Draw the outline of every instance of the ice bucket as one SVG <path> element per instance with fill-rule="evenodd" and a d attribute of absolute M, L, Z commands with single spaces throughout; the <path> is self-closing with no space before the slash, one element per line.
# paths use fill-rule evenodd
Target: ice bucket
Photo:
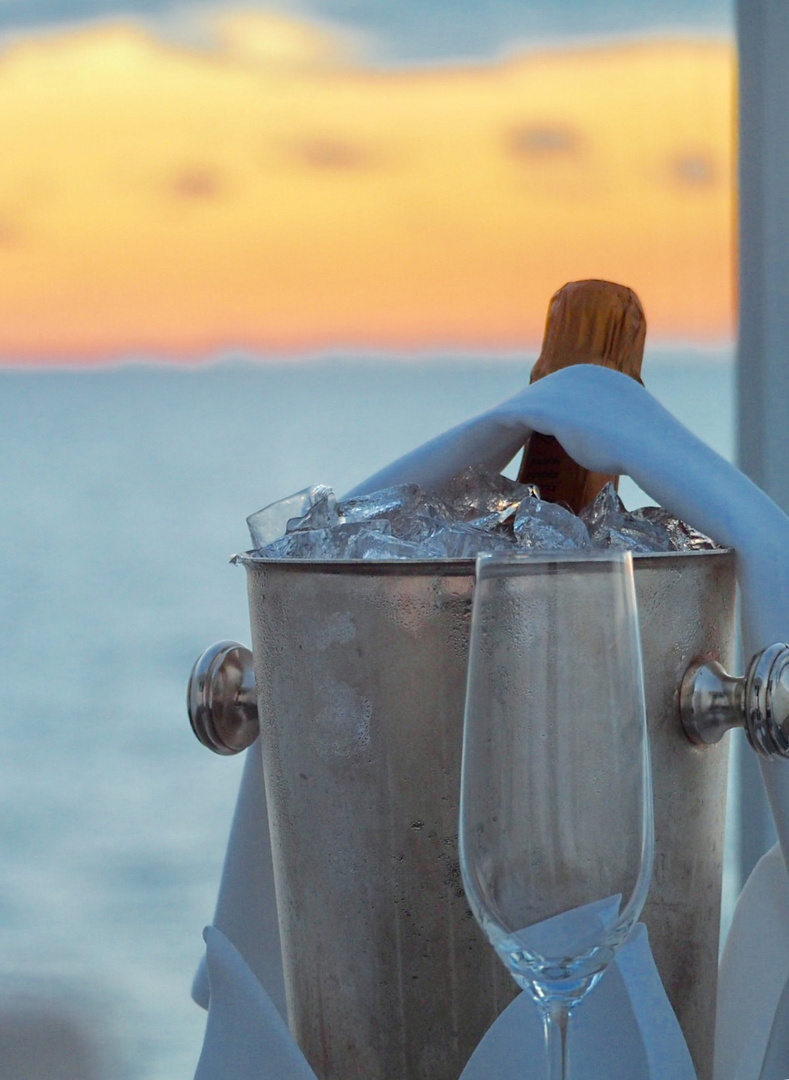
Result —
<path fill-rule="evenodd" d="M 396 562 L 337 562 L 275 561 L 242 556 L 248 579 L 255 677 L 290 1026 L 320 1080 L 455 1080 L 487 1028 L 516 992 L 514 984 L 477 927 L 465 899 L 458 866 L 457 823 L 462 724 L 474 567 L 471 561 Z M 706 551 L 634 557 L 641 624 L 655 790 L 656 852 L 654 879 L 644 916 L 660 973 L 689 1044 L 701 1080 L 711 1079 L 728 752 L 726 741 L 705 749 L 689 743 L 676 713 L 678 685 L 690 663 L 702 657 L 731 664 L 734 641 L 734 558 L 728 551 Z M 617 836 L 600 835 L 600 858 L 617 843 Z"/>

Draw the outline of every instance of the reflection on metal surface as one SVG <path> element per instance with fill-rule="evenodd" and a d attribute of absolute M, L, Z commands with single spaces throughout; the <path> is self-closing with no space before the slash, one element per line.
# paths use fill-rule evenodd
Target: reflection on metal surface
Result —
<path fill-rule="evenodd" d="M 751 746 L 762 756 L 768 758 L 789 758 L 789 644 L 777 643 L 766 648 L 754 656 L 743 678 L 731 677 L 718 662 L 697 662 L 691 665 L 683 678 L 680 690 L 680 714 L 687 737 L 697 745 L 711 745 L 718 742 L 728 729 L 743 726 Z"/>
<path fill-rule="evenodd" d="M 253 664 L 251 651 L 236 641 L 220 641 L 204 651 L 195 663 L 189 680 L 187 700 L 189 717 L 192 728 L 199 741 L 216 753 L 223 755 L 236 754 L 250 746 L 258 737 L 259 725 Z"/>

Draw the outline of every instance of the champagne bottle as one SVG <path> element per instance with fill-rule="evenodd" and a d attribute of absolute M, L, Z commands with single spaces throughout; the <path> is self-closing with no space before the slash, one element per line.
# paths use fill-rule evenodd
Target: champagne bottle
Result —
<path fill-rule="evenodd" d="M 562 368 L 578 364 L 599 364 L 622 372 L 640 381 L 646 330 L 646 323 L 641 305 L 635 293 L 627 287 L 603 280 L 585 280 L 567 284 L 555 293 L 550 302 L 541 352 L 531 374 L 531 383 Z M 519 482 L 536 484 L 545 500 L 564 504 L 575 513 L 591 502 L 607 482 L 617 483 L 619 478 L 586 470 L 574 461 L 552 436 L 533 433 L 526 445 L 518 476 Z"/>

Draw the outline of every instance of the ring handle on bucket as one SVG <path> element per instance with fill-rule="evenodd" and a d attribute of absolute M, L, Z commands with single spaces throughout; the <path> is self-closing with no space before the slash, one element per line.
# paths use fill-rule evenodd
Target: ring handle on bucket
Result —
<path fill-rule="evenodd" d="M 762 756 L 771 759 L 789 758 L 789 644 L 776 643 L 755 654 L 743 678 L 731 677 L 717 661 L 698 661 L 690 665 L 681 682 L 679 696 L 680 718 L 689 741 L 701 746 L 716 744 L 731 727 L 744 727 L 750 745 Z"/>
<path fill-rule="evenodd" d="M 204 651 L 193 666 L 188 685 L 187 702 L 190 724 L 199 741 L 217 754 L 233 755 L 249 747 L 258 737 L 260 728 L 257 707 L 252 651 L 235 641 L 224 640 L 216 643 Z"/>

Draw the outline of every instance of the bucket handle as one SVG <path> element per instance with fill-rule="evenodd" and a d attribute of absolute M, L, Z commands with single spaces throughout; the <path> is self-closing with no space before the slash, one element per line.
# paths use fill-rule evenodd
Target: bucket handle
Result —
<path fill-rule="evenodd" d="M 250 650 L 236 641 L 224 640 L 213 644 L 200 655 L 191 672 L 187 693 L 187 707 L 192 730 L 201 743 L 216 753 L 222 755 L 234 755 L 249 747 L 258 737 L 260 728 L 257 706 L 253 658 Z"/>
<path fill-rule="evenodd" d="M 707 746 L 718 743 L 727 730 L 736 727 L 744 728 L 750 745 L 764 758 L 773 759 L 789 758 L 789 644 L 777 643 L 767 647 L 753 657 L 744 676 L 740 678 L 729 675 L 717 661 L 699 660 L 690 665 L 680 685 L 679 698 L 680 717 L 687 737 L 696 745 Z"/>
<path fill-rule="evenodd" d="M 760 756 L 770 759 L 789 759 L 789 644 L 776 643 L 755 654 L 742 678 L 729 675 L 719 662 L 700 659 L 690 665 L 682 678 L 679 689 L 679 711 L 682 728 L 690 742 L 702 747 L 716 744 L 729 729 L 743 727 L 749 742 Z M 187 696 L 188 714 L 193 731 L 201 743 L 220 755 L 236 754 L 249 747 L 258 737 L 260 728 L 256 699 L 252 651 L 238 642 L 225 640 L 216 643 L 204 651 L 195 663 L 189 681 Z"/>

